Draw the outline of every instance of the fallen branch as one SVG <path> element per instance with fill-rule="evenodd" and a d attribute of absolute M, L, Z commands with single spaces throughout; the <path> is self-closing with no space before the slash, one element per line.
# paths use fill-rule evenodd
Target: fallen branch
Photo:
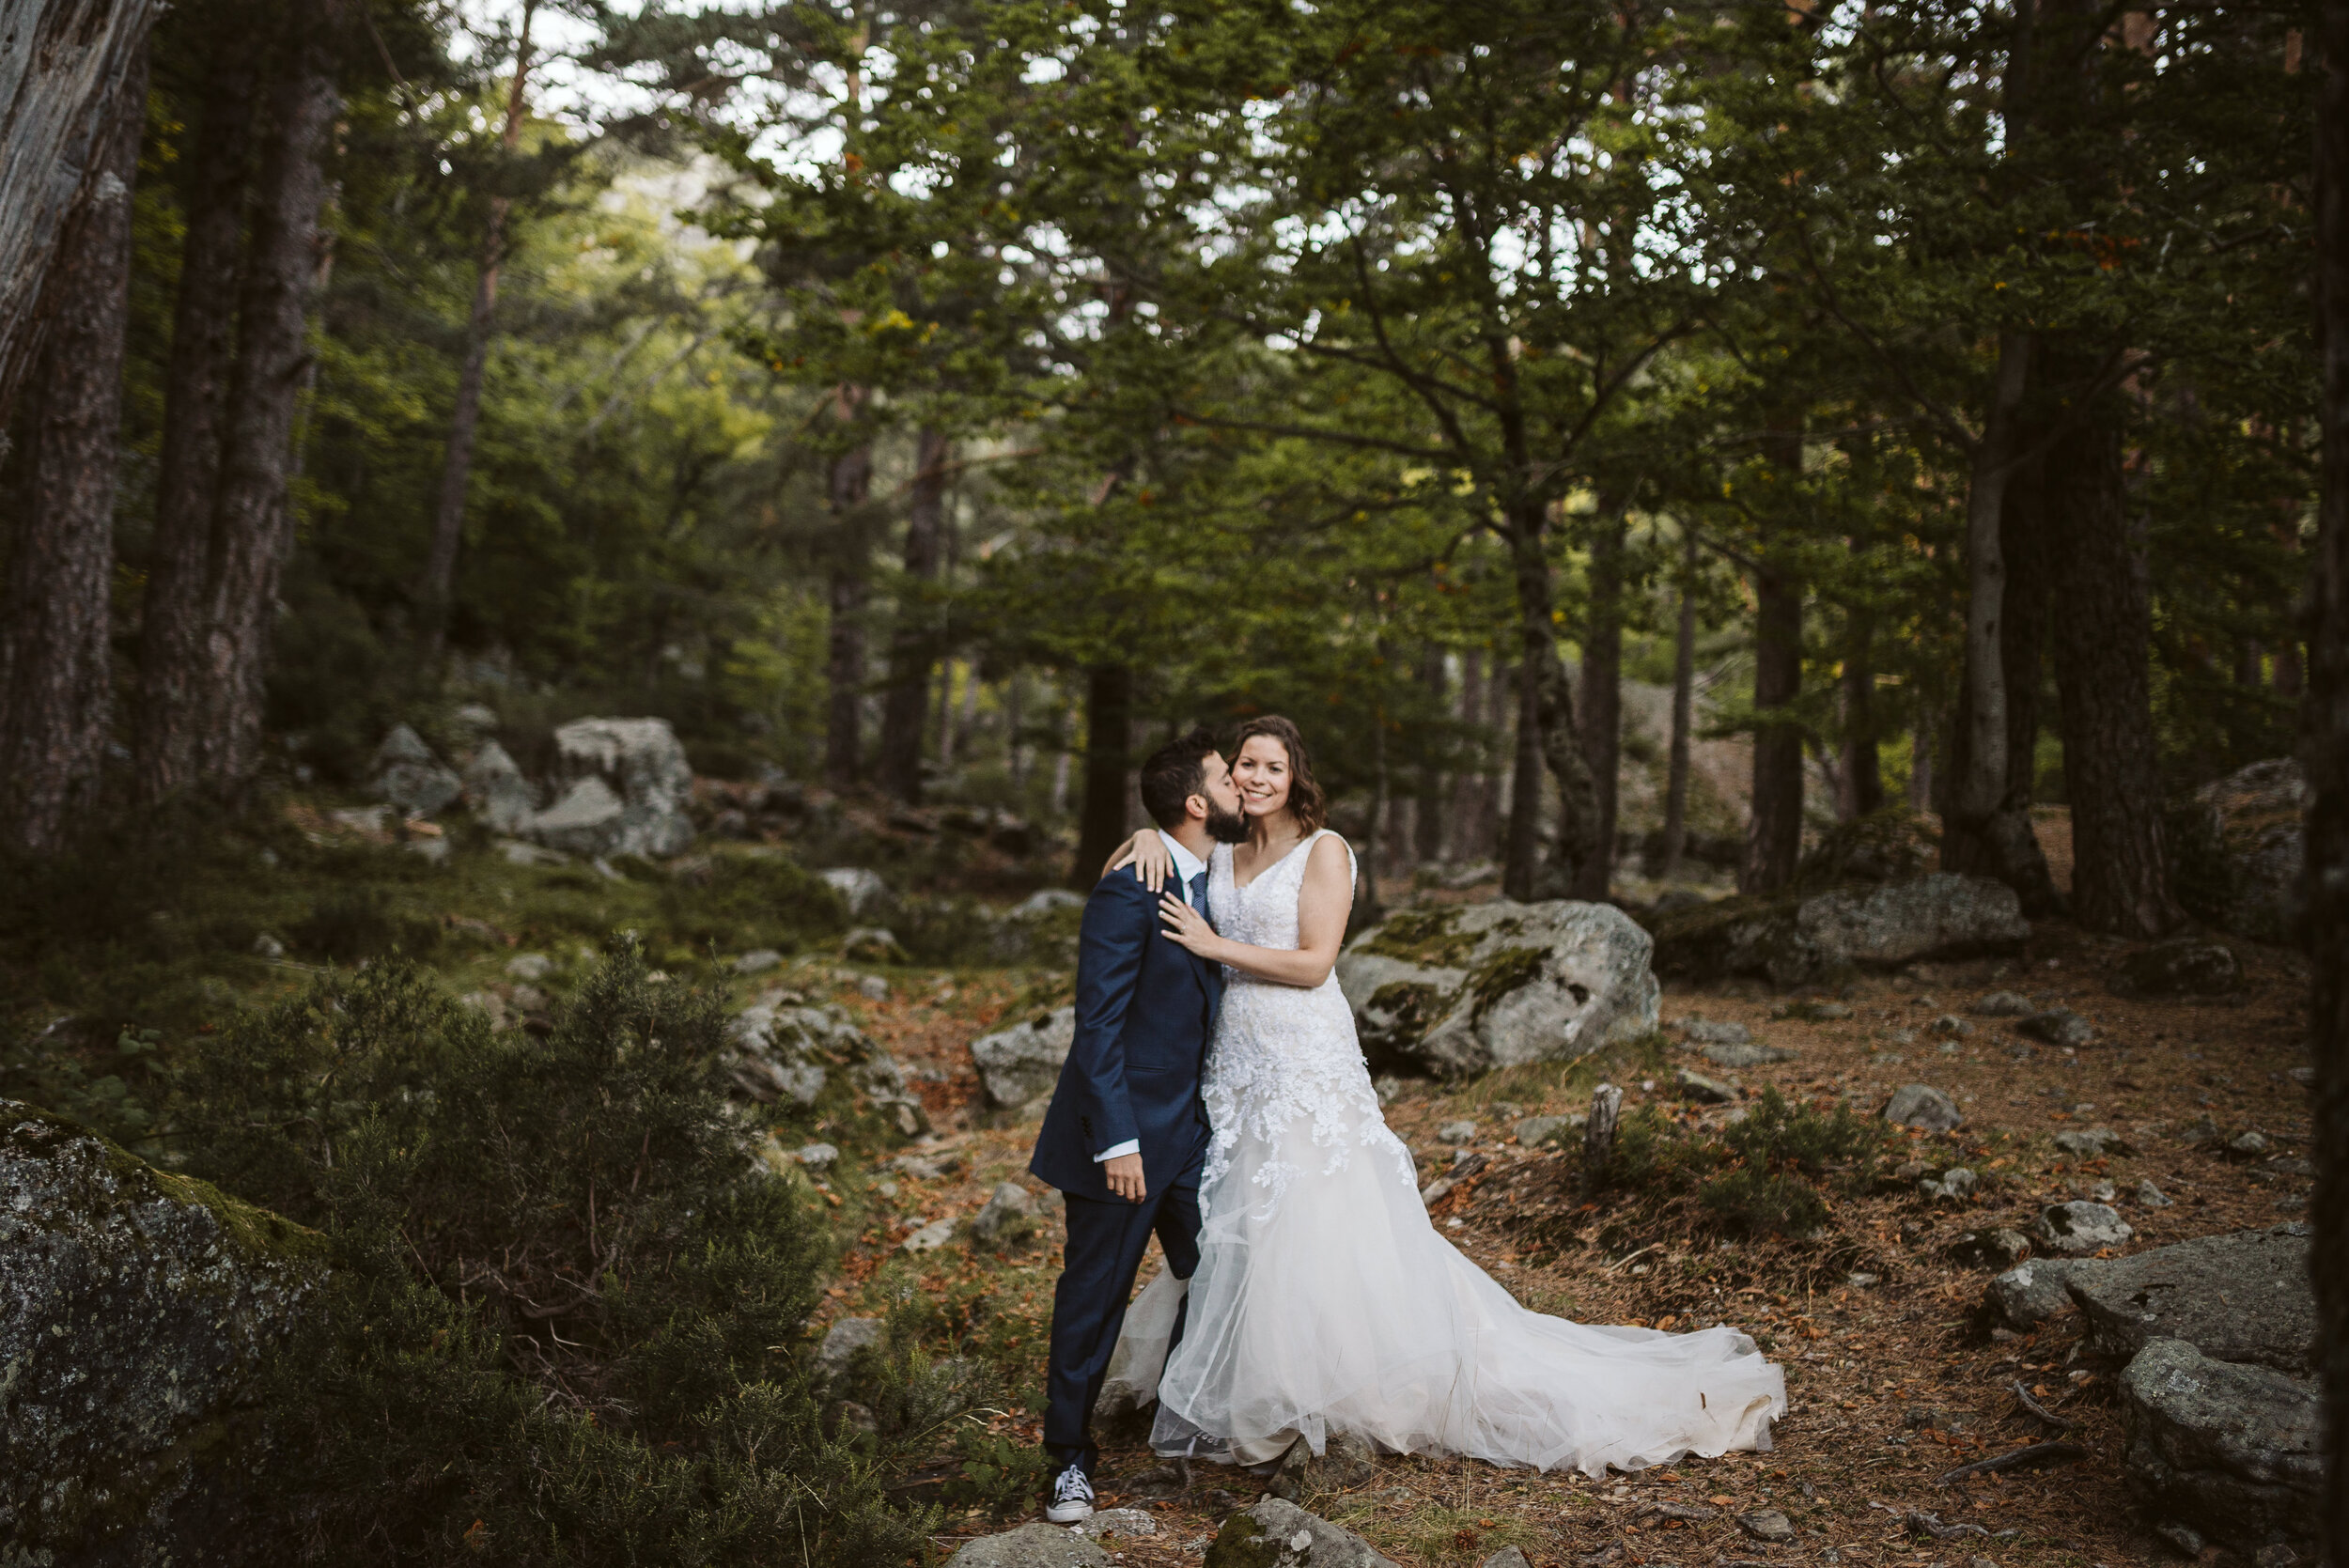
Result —
<path fill-rule="evenodd" d="M 2012 1386 L 2012 1390 L 2020 1405 L 2031 1415 L 2061 1431 L 2070 1430 L 2073 1422 L 2057 1415 L 2035 1401 L 2018 1378 Z"/>
<path fill-rule="evenodd" d="M 2073 1463 L 2088 1458 L 2088 1451 L 2078 1443 L 2059 1440 L 2038 1443 L 1953 1469 L 1938 1477 L 1936 1484 L 1944 1485 L 1953 1481 L 1976 1475 L 2004 1470 L 2029 1465 L 2049 1465 Z"/>

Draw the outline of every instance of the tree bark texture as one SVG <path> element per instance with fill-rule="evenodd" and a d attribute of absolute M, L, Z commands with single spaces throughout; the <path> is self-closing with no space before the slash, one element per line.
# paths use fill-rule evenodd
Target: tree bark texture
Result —
<path fill-rule="evenodd" d="M 853 787 L 863 776 L 862 731 L 866 665 L 865 613 L 869 595 L 869 542 L 865 534 L 872 473 L 871 449 L 867 442 L 859 440 L 833 458 L 829 476 L 829 500 L 833 520 L 828 591 L 830 618 L 827 647 L 826 780 L 834 790 Z M 867 389 L 843 386 L 837 396 L 837 415 L 845 425 L 860 418 Z"/>
<path fill-rule="evenodd" d="M 2172 894 L 2162 818 L 2162 793 L 2150 696 L 2150 613 L 2138 546 L 2131 540 L 2123 457 L 2123 413 L 2119 394 L 2106 394 L 2081 412 L 2082 428 L 2048 457 L 2049 543 L 2057 603 L 2053 642 L 2074 849 L 2073 914 L 2083 928 L 2130 938 L 2155 937 L 2177 925 L 2184 916 Z"/>
<path fill-rule="evenodd" d="M 888 683 L 879 744 L 878 779 L 884 792 L 908 804 L 918 804 L 921 795 L 921 756 L 928 677 L 936 642 L 924 619 L 929 612 L 921 599 L 937 578 L 941 561 L 946 478 L 951 442 L 941 429 L 926 427 L 920 433 L 916 473 L 911 485 L 902 561 L 906 596 L 898 607 L 890 647 Z M 1016 774 L 1018 759 L 1015 733 L 1012 760 Z"/>
<path fill-rule="evenodd" d="M 2349 0 L 2326 0 L 2317 17 L 2324 62 L 2315 150 L 2316 285 L 2323 393 L 2322 494 L 2307 634 L 2304 755 L 2311 790 L 2307 820 L 2307 862 L 2311 957 L 2310 1040 L 2315 1069 L 2310 1141 L 2317 1164 L 2310 1257 L 2319 1313 L 2317 1357 L 2329 1437 L 2320 1522 L 2320 1561 L 2349 1562 Z"/>
<path fill-rule="evenodd" d="M 0 832 L 18 848 L 46 854 L 61 848 L 99 789 L 109 728 L 112 686 L 109 654 L 113 529 L 132 225 L 132 194 L 146 109 L 147 56 L 141 52 L 113 95 L 113 123 L 100 147 L 95 190 L 68 225 L 44 292 L 45 347 L 26 385 L 30 447 L 0 614 Z"/>
<path fill-rule="evenodd" d="M 1070 874 L 1070 886 L 1088 891 L 1099 879 L 1100 870 L 1128 831 L 1128 776 L 1132 690 L 1131 668 L 1117 663 L 1096 666 L 1087 671 L 1086 704 L 1087 732 L 1079 845 Z"/>
<path fill-rule="evenodd" d="M 120 85 L 135 71 L 143 80 L 145 42 L 159 8 L 154 0 L 11 0 L 0 12 L 0 430 L 7 429 L 17 392 L 40 353 L 44 325 L 43 290 L 54 256 L 76 210 L 97 195 Z"/>
<path fill-rule="evenodd" d="M 1489 659 L 1482 650 L 1471 648 L 1463 654 L 1458 712 L 1464 737 L 1464 754 L 1470 764 L 1455 775 L 1452 818 L 1443 853 L 1447 859 L 1472 860 L 1486 852 L 1482 823 L 1488 773 L 1486 767 L 1486 674 Z"/>
<path fill-rule="evenodd" d="M 1874 706 L 1874 665 L 1875 611 L 1863 603 L 1846 607 L 1845 644 L 1843 668 L 1838 684 L 1843 733 L 1837 779 L 1839 820 L 1852 820 L 1881 809 L 1885 802 Z M 1861 554 L 1861 542 L 1854 537 L 1847 546 L 1852 555 Z"/>
<path fill-rule="evenodd" d="M 1444 777 L 1435 740 L 1437 727 L 1431 724 L 1422 737 L 1412 815 L 1411 856 L 1417 864 L 1432 864 L 1441 860 L 1444 847 L 1444 825 L 1442 806 Z M 1448 706 L 1449 691 L 1445 660 L 1441 649 L 1431 646 L 1423 653 L 1419 675 L 1431 716 L 1441 714 Z"/>
<path fill-rule="evenodd" d="M 479 418 L 482 391 L 511 205 L 510 197 L 498 194 L 490 200 L 474 299 L 469 318 L 436 505 L 433 535 L 416 593 L 428 664 L 437 664 L 443 644 Z M 515 69 L 509 88 L 501 140 L 504 152 L 510 157 L 518 149 L 524 115 L 530 54 L 530 32 L 537 0 L 525 0 L 521 14 Z"/>
<path fill-rule="evenodd" d="M 327 28 L 338 9 L 302 14 L 271 92 L 271 130 L 263 153 L 239 313 L 239 355 L 229 397 L 209 555 L 206 632 L 202 656 L 204 702 L 196 761 L 201 774 L 233 795 L 258 767 L 264 682 L 277 583 L 294 532 L 287 481 L 299 388 L 308 354 L 304 330 L 319 263 L 319 220 L 326 187 L 321 157 L 340 105 Z"/>
<path fill-rule="evenodd" d="M 1572 692 L 1552 635 L 1551 574 L 1544 546 L 1544 520 L 1540 505 L 1525 501 L 1515 509 L 1509 537 L 1520 625 L 1520 664 L 1511 805 L 1502 883 L 1503 896 L 1521 901 L 1546 896 L 1563 896 L 1576 868 L 1590 854 L 1595 821 L 1595 790 L 1575 722 Z M 1559 831 L 1548 871 L 1540 865 L 1540 815 L 1544 763 L 1557 779 L 1562 795 Z"/>
<path fill-rule="evenodd" d="M 1753 741 L 1751 813 L 1739 880 L 1740 893 L 1771 893 L 1793 883 L 1800 860 L 1803 821 L 1804 755 L 1802 729 L 1785 710 L 1800 695 L 1802 666 L 1802 584 L 1784 568 L 1765 567 L 1754 572 L 1756 599 L 1754 703 L 1757 725 Z"/>
<path fill-rule="evenodd" d="M 203 722 L 201 660 L 205 637 L 212 517 L 218 494 L 223 428 L 236 350 L 236 321 L 257 81 L 256 39 L 223 17 L 208 66 L 206 91 L 183 196 L 187 219 L 176 302 L 155 502 L 156 516 L 141 618 L 138 707 L 133 729 L 132 796 L 140 804 L 153 804 L 187 787 L 195 776 L 195 750 Z"/>
<path fill-rule="evenodd" d="M 1695 644 L 1698 629 L 1695 588 L 1700 558 L 1698 537 L 1693 528 L 1684 528 L 1682 585 L 1679 596 L 1661 863 L 1657 876 L 1669 880 L 1679 874 L 1687 841 L 1687 812 L 1690 780 Z"/>
<path fill-rule="evenodd" d="M 1576 867 L 1571 896 L 1598 902 L 1609 896 L 1615 860 L 1620 771 L 1622 636 L 1626 520 L 1618 507 L 1604 504 L 1599 524 L 1592 541 L 1590 575 L 1591 604 L 1581 662 L 1581 741 L 1593 783 L 1592 850 Z"/>

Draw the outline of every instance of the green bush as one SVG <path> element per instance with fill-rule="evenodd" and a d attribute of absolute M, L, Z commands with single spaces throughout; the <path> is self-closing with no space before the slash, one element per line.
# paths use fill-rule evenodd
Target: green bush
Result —
<path fill-rule="evenodd" d="M 836 890 L 785 853 L 764 849 L 716 850 L 683 862 L 672 872 L 662 898 L 663 920 L 674 934 L 692 943 L 734 953 L 762 946 L 789 952 L 819 939 L 836 937 L 848 927 L 847 909 Z"/>
<path fill-rule="evenodd" d="M 191 1066 L 176 1110 L 195 1169 L 238 1193 L 327 1233 L 337 1266 L 269 1391 L 278 1452 L 254 1496 L 253 1558 L 273 1561 L 698 1564 L 737 1560 L 870 1565 L 920 1558 L 929 1520 L 889 1500 L 876 1457 L 825 1437 L 796 1354 L 820 1289 L 824 1234 L 794 1185 L 755 1166 L 750 1130 L 723 1102 L 713 1063 L 723 1023 L 717 998 L 652 977 L 633 943 L 614 945 L 547 1035 L 500 1034 L 401 962 L 386 962 L 233 1026 Z"/>
<path fill-rule="evenodd" d="M 1716 1230 L 1733 1235 L 1807 1234 L 1826 1223 L 1829 1211 L 1820 1184 L 1830 1181 L 1848 1190 L 1862 1190 L 1872 1182 L 1889 1138 L 1883 1126 L 1841 1106 L 1826 1111 L 1786 1098 L 1773 1086 L 1749 1106 L 1745 1116 L 1715 1136 L 1694 1136 L 1650 1106 L 1624 1117 L 1605 1180 L 1617 1192 L 1672 1199 L 1693 1197 L 1704 1219 Z"/>
<path fill-rule="evenodd" d="M 1825 1113 L 1803 1103 L 1788 1101 L 1775 1086 L 1766 1089 L 1742 1120 L 1723 1132 L 1723 1140 L 1738 1157 L 1757 1165 L 1791 1166 L 1815 1176 L 1853 1166 L 1872 1166 L 1888 1142 L 1889 1134 L 1881 1122 L 1858 1114 L 1843 1104 Z"/>
<path fill-rule="evenodd" d="M 1042 1493 L 1050 1468 L 1050 1459 L 1033 1442 L 1017 1441 L 991 1431 L 981 1421 L 972 1418 L 958 1429 L 955 1438 L 960 1471 L 945 1484 L 945 1499 L 951 1506 L 981 1508 L 993 1514 L 1003 1515 L 1022 1512 Z"/>

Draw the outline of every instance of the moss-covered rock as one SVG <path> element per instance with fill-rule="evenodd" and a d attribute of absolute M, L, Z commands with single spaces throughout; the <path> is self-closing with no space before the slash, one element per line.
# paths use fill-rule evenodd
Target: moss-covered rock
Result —
<path fill-rule="evenodd" d="M 1663 974 L 1704 982 L 1735 974 L 1762 977 L 1781 987 L 1801 985 L 1842 970 L 1893 967 L 1919 959 L 1963 956 L 2013 950 L 2030 935 L 2015 891 L 1988 878 L 1935 873 L 1905 880 L 1760 898 L 1739 896 L 1674 909 L 1653 918 L 1657 969 Z"/>
<path fill-rule="evenodd" d="M 1570 1059 L 1657 1027 L 1658 989 L 1649 968 L 1650 939 L 1637 924 L 1613 906 L 1560 901 L 1530 904 L 1498 903 L 1406 910 L 1359 936 L 1342 955 L 1337 971 L 1366 1051 L 1379 1063 L 1408 1065 L 1449 1077 L 1463 1077 L 1530 1061 Z"/>
<path fill-rule="evenodd" d="M 2253 763 L 2198 790 L 2190 800 L 2172 805 L 2165 818 L 2178 896 L 2190 914 L 2220 929 L 2264 942 L 2288 943 L 2303 939 L 2306 921 L 2304 811 L 2309 791 L 2304 771 L 2296 759 L 2281 758 Z"/>
<path fill-rule="evenodd" d="M 201 1561 L 227 1528 L 211 1479 L 258 1436 L 252 1398 L 262 1364 L 324 1272 L 325 1241 L 316 1234 L 190 1178 L 154 1169 L 97 1134 L 16 1101 L 0 1101 L 0 1530 L 14 1561 L 138 1564 Z"/>

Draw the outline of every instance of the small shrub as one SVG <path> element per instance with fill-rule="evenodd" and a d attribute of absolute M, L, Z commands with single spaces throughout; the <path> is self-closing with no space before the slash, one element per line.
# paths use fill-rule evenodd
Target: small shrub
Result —
<path fill-rule="evenodd" d="M 1025 1511 L 1042 1492 L 1050 1468 L 1050 1460 L 1034 1443 L 1014 1439 L 989 1430 L 982 1421 L 971 1419 L 956 1433 L 956 1452 L 960 1463 L 958 1474 L 947 1483 L 943 1496 L 950 1506 L 981 1508 L 998 1516 Z"/>
<path fill-rule="evenodd" d="M 1816 1188 L 1799 1177 L 1740 1166 L 1706 1180 L 1697 1190 L 1697 1201 L 1722 1230 L 1735 1236 L 1747 1237 L 1772 1234 L 1803 1235 L 1816 1230 L 1828 1220 L 1828 1206 Z"/>
<path fill-rule="evenodd" d="M 434 922 L 404 918 L 395 912 L 388 898 L 381 890 L 363 886 L 328 892 L 315 901 L 309 913 L 287 933 L 297 950 L 312 955 L 344 963 L 353 963 L 398 951 L 413 957 L 427 953 L 439 941 L 440 930 Z"/>
<path fill-rule="evenodd" d="M 1882 1123 L 1861 1115 L 1840 1104 L 1828 1112 L 1785 1098 L 1774 1085 L 1750 1106 L 1745 1118 L 1724 1131 L 1723 1140 L 1739 1157 L 1759 1166 L 1791 1166 L 1815 1176 L 1842 1167 L 1863 1166 L 1871 1171 L 1889 1138 Z"/>
<path fill-rule="evenodd" d="M 775 851 L 716 851 L 676 868 L 663 893 L 663 916 L 674 934 L 697 946 L 714 944 L 723 952 L 760 946 L 790 951 L 817 939 L 835 937 L 848 926 L 847 910 L 837 892 L 788 856 Z"/>

